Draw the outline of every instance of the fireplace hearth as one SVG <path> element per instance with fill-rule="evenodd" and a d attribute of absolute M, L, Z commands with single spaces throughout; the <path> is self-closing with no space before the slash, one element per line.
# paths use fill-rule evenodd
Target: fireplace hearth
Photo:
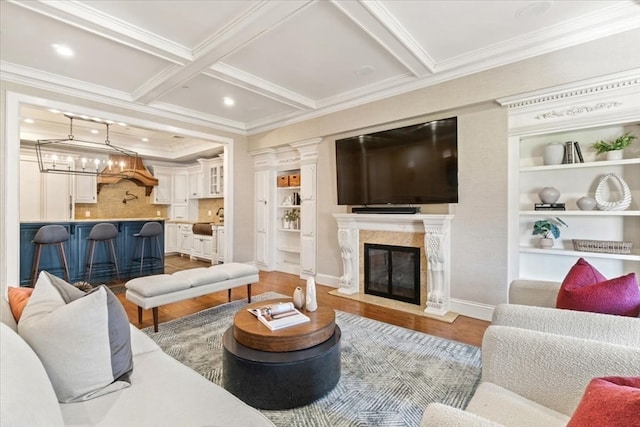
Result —
<path fill-rule="evenodd" d="M 420 301 L 420 248 L 377 244 L 364 243 L 364 285 L 366 294 L 378 296 L 419 305 Z"/>

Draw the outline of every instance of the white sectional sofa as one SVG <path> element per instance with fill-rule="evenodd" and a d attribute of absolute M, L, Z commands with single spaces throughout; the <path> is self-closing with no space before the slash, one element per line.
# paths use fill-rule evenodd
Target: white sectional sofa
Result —
<path fill-rule="evenodd" d="M 43 365 L 34 351 L 16 332 L 17 326 L 6 300 L 0 297 L 0 312 L 2 319 L 0 326 L 0 425 L 13 427 L 54 426 L 130 426 L 134 427 L 154 426 L 239 426 L 273 426 L 274 424 L 258 411 L 250 407 L 222 388 L 212 383 L 192 370 L 164 353 L 151 339 L 134 327 L 130 326 L 134 368 L 131 377 L 131 386 L 90 400 L 72 403 L 58 403 L 55 393 Z"/>
<path fill-rule="evenodd" d="M 482 345 L 482 381 L 464 411 L 437 403 L 429 405 L 423 414 L 421 426 L 453 427 L 458 426 L 543 426 L 547 427 L 566 426 L 579 403 L 590 380 L 597 377 L 618 376 L 639 376 L 640 369 L 640 320 L 634 318 L 520 305 L 504 305 L 496 308 L 492 323 L 485 333 Z"/>

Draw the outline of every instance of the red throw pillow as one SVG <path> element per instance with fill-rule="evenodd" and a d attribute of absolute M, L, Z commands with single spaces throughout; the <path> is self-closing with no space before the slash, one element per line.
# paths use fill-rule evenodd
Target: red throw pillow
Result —
<path fill-rule="evenodd" d="M 635 273 L 608 280 L 584 259 L 580 258 L 566 276 L 559 291 L 556 304 L 556 308 L 637 317 L 640 311 L 640 290 Z"/>
<path fill-rule="evenodd" d="M 27 303 L 33 291 L 33 288 L 17 287 L 9 286 L 7 292 L 8 301 L 13 315 L 17 323 L 22 315 L 23 310 Z"/>
<path fill-rule="evenodd" d="M 602 378 L 595 378 L 590 381 L 580 402 L 567 426 L 568 427 L 587 427 L 596 426 L 619 427 L 640 427 L 640 377 L 604 377 Z"/>

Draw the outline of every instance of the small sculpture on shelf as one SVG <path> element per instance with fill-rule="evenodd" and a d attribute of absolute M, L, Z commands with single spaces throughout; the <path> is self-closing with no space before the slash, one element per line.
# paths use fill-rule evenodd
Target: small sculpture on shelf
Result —
<path fill-rule="evenodd" d="M 562 219 L 555 217 L 536 221 L 534 224 L 532 234 L 542 236 L 539 240 L 539 244 L 542 249 L 547 249 L 552 247 L 554 243 L 554 238 L 559 238 L 560 234 L 559 226 L 563 226 L 567 227 L 567 224 Z"/>
<path fill-rule="evenodd" d="M 299 229 L 300 214 L 298 209 L 290 209 L 285 212 L 283 219 L 283 228 L 288 229 Z"/>

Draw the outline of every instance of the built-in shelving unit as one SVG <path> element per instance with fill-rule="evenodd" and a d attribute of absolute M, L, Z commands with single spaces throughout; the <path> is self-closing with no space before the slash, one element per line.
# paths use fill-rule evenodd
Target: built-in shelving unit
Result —
<path fill-rule="evenodd" d="M 636 69 L 633 73 L 623 73 L 605 78 L 553 89 L 497 101 L 509 107 L 510 134 L 509 143 L 509 206 L 510 210 L 509 235 L 510 260 L 509 267 L 510 280 L 517 278 L 560 281 L 578 258 L 583 257 L 593 264 L 608 278 L 632 272 L 640 273 L 640 142 L 636 142 L 625 150 L 622 160 L 607 160 L 592 148 L 592 144 L 600 140 L 612 140 L 628 131 L 640 138 L 640 100 L 637 95 L 640 75 Z M 630 188 L 632 196 L 631 206 L 624 210 L 579 210 L 577 200 L 584 196 L 594 197 L 596 188 L 603 177 L 612 172 L 624 180 Z M 578 141 L 584 162 L 545 166 L 543 158 L 544 148 L 551 143 L 563 143 L 567 141 Z M 532 236 L 532 227 L 535 220 L 559 216 L 569 227 L 561 227 L 561 235 L 552 249 L 540 249 L 538 242 L 539 236 Z M 633 242 L 631 253 L 610 253 L 590 252 L 575 250 L 573 239 Z M 555 187 L 561 194 L 557 202 L 565 203 L 565 210 L 534 210 L 534 204 L 541 202 L 538 194 L 543 187 Z M 611 183 L 607 189 L 609 200 L 618 200 L 621 196 L 619 187 Z"/>
<path fill-rule="evenodd" d="M 256 198 L 255 202 L 256 210 L 256 265 L 266 271 L 276 270 L 307 277 L 316 275 L 316 170 L 317 146 L 319 139 L 292 144 L 282 148 L 262 150 L 254 153 Z M 297 214 L 298 219 L 289 221 L 285 219 L 287 213 Z"/>

